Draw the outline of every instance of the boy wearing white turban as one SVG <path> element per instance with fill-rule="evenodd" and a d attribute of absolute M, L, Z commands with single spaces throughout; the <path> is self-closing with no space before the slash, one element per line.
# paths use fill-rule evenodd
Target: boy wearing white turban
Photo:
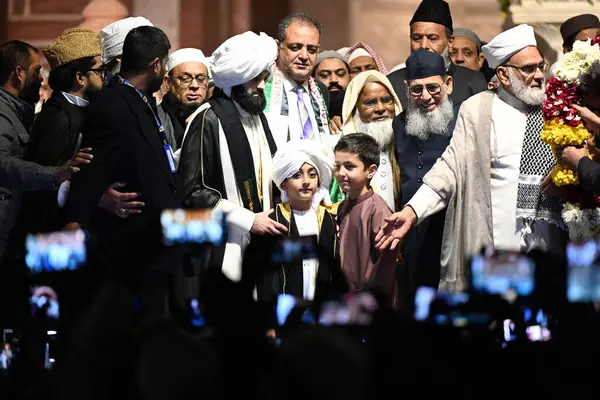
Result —
<path fill-rule="evenodd" d="M 286 226 L 290 238 L 317 235 L 319 244 L 329 262 L 320 263 L 316 258 L 302 260 L 294 264 L 282 265 L 266 275 L 257 286 L 257 294 L 260 301 L 274 302 L 279 294 L 285 293 L 307 300 L 324 299 L 344 291 L 343 276 L 338 262 L 331 262 L 338 259 L 336 221 L 337 204 L 331 205 L 327 189 L 331 183 L 333 172 L 333 155 L 325 150 L 318 142 L 298 139 L 285 143 L 277 152 L 273 160 L 273 181 L 281 191 L 283 203 L 279 204 L 268 217 Z M 272 239 L 264 237 L 251 240 L 259 240 L 264 249 L 272 249 Z"/>
<path fill-rule="evenodd" d="M 250 232 L 260 235 L 279 235 L 287 232 L 286 227 L 269 218 L 275 194 L 271 180 L 271 160 L 277 149 L 263 111 L 265 104 L 264 87 L 276 58 L 277 48 L 276 41 L 263 33 L 258 35 L 250 31 L 230 38 L 217 48 L 211 57 L 210 68 L 216 87 L 211 98 L 191 115 L 186 130 L 180 156 L 179 171 L 188 204 L 194 207 L 216 208 L 226 213 L 229 230 L 227 244 L 212 253 L 211 265 L 221 265 L 225 275 L 235 281 L 241 280 L 241 264 L 242 254 L 249 241 Z"/>
<path fill-rule="evenodd" d="M 487 246 L 493 246 L 497 249 L 515 251 L 528 251 L 537 248 L 559 254 L 564 253 L 567 236 L 560 216 L 562 207 L 560 199 L 546 196 L 542 191 L 542 180 L 556 164 L 551 149 L 541 141 L 540 135 L 543 125 L 541 107 L 545 99 L 545 61 L 537 48 L 533 27 L 521 25 L 499 34 L 482 49 L 490 67 L 495 69 L 500 85 L 496 92 L 488 91 L 475 95 L 462 104 L 450 144 L 440 158 L 423 179 L 423 184 L 402 210 L 387 219 L 387 224 L 378 234 L 378 247 L 396 246 L 413 224 L 417 224 L 447 206 L 442 245 L 440 290 L 464 291 L 467 287 L 469 274 L 466 261 Z"/>

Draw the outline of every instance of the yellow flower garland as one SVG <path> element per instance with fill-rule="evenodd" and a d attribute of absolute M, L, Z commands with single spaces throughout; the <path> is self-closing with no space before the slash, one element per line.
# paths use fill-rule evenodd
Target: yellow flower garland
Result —
<path fill-rule="evenodd" d="M 547 144 L 551 145 L 554 153 L 556 156 L 556 148 L 564 146 L 582 146 L 591 135 L 581 122 L 575 127 L 565 124 L 559 119 L 554 118 L 545 121 L 541 136 L 542 141 Z M 571 168 L 563 165 L 557 164 L 552 173 L 552 177 L 553 181 L 556 186 L 575 185 L 579 184 L 577 172 Z"/>

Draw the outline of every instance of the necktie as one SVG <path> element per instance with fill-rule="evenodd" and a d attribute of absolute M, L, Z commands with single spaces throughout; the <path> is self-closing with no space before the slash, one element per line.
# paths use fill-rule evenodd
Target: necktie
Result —
<path fill-rule="evenodd" d="M 303 134 L 302 139 L 313 139 L 313 129 L 308 110 L 306 105 L 303 99 L 304 88 L 302 86 L 298 86 L 295 90 L 297 94 L 299 115 L 301 124 L 302 124 Z"/>

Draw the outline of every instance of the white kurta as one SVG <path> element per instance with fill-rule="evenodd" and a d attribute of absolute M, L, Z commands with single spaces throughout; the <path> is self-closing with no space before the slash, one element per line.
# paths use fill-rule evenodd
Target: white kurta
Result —
<path fill-rule="evenodd" d="M 527 118 L 526 113 L 526 105 L 516 98 L 500 88 L 494 96 L 492 110 L 492 119 L 490 137 L 491 172 L 490 177 L 494 247 L 501 250 L 528 251 L 536 248 L 547 249 L 559 245 L 560 236 L 559 228 L 542 221 L 535 221 L 533 231 L 528 237 L 527 245 L 521 245 L 521 230 L 523 226 L 523 220 L 516 217 L 520 161 Z M 417 223 L 445 207 L 443 200 L 436 192 L 424 184 L 407 204 L 414 209 L 418 219 Z"/>
<path fill-rule="evenodd" d="M 319 235 L 318 217 L 316 211 L 312 208 L 307 211 L 301 211 L 293 210 L 294 220 L 300 236 Z M 319 264 L 318 259 L 305 259 L 302 261 L 303 269 L 303 298 L 306 300 L 313 300 L 315 294 L 317 273 Z"/>
<path fill-rule="evenodd" d="M 382 197 L 391 210 L 395 212 L 394 186 L 392 166 L 387 153 L 385 152 L 381 152 L 380 157 L 380 164 L 375 175 L 371 181 L 371 186 L 376 194 Z"/>

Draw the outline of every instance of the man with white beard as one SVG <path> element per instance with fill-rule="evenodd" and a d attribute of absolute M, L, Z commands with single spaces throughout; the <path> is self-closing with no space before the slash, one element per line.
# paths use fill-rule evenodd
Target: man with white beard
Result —
<path fill-rule="evenodd" d="M 342 115 L 344 123 L 342 127 L 342 135 L 356 133 L 365 133 L 373 137 L 379 144 L 381 151 L 379 167 L 371 182 L 371 186 L 375 192 L 383 198 L 392 211 L 398 210 L 400 202 L 400 172 L 395 158 L 394 135 L 392 124 L 394 117 L 402 112 L 401 104 L 391 84 L 385 75 L 378 71 L 370 70 L 358 74 L 349 84 L 346 90 L 342 111 Z"/>
<path fill-rule="evenodd" d="M 491 68 L 495 69 L 500 85 L 496 92 L 487 91 L 474 96 L 462 104 L 450 144 L 436 163 L 423 179 L 424 183 L 401 211 L 391 216 L 376 238 L 378 248 L 396 247 L 413 225 L 420 224 L 430 216 L 447 207 L 442 245 L 440 290 L 463 291 L 467 288 L 470 272 L 465 262 L 487 245 L 501 250 L 528 251 L 537 248 L 564 255 L 567 236 L 561 217 L 561 199 L 548 197 L 542 193 L 542 181 L 556 163 L 551 150 L 539 137 L 543 126 L 541 107 L 545 97 L 545 62 L 537 47 L 533 28 L 528 25 L 520 25 L 498 35 L 482 49 Z"/>
<path fill-rule="evenodd" d="M 423 178 L 442 154 L 450 142 L 458 109 L 449 98 L 453 91 L 453 81 L 451 76 L 447 75 L 443 58 L 438 54 L 424 50 L 418 50 L 409 56 L 406 62 L 406 92 L 409 99 L 408 109 L 394 119 L 393 128 L 395 134 L 396 156 L 401 173 L 402 208 L 410 200 L 422 184 Z M 440 264 L 442 237 L 444 228 L 445 210 L 441 210 L 408 232 L 404 240 L 403 252 L 405 268 L 399 278 L 399 287 L 405 289 L 400 291 L 408 296 L 407 300 L 413 297 L 419 286 L 438 287 L 440 276 Z"/>

